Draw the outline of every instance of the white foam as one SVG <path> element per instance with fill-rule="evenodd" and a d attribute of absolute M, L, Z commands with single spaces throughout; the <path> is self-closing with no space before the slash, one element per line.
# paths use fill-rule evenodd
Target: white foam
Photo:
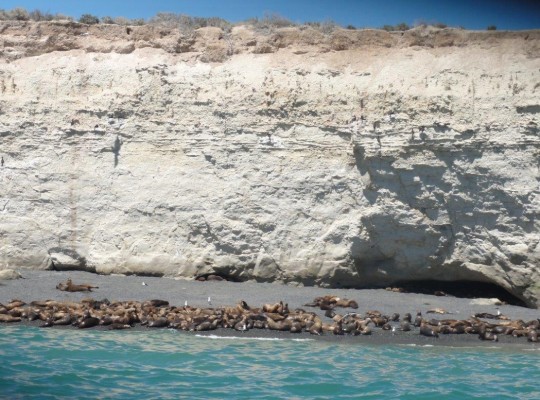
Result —
<path fill-rule="evenodd" d="M 195 336 L 198 337 L 210 339 L 214 339 L 233 340 L 247 340 L 270 341 L 300 341 L 298 342 L 307 341 L 312 341 L 315 339 L 293 339 L 277 338 L 255 337 L 245 337 L 229 336 L 207 335 L 196 334 Z"/>

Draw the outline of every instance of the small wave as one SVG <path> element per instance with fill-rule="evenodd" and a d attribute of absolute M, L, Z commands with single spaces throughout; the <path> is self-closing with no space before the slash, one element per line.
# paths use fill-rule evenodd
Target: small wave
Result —
<path fill-rule="evenodd" d="M 209 335 L 205 335 L 197 334 L 194 336 L 198 337 L 210 339 L 236 340 L 247 340 L 270 341 L 297 341 L 301 342 L 306 341 L 312 341 L 315 339 L 298 339 L 296 338 L 292 339 L 278 338 L 256 337 L 245 337 L 229 336 Z"/>

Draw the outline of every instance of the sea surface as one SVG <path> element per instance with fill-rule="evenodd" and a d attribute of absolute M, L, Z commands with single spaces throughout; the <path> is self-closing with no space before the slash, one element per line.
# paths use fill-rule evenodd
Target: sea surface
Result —
<path fill-rule="evenodd" d="M 358 398 L 447 399 L 479 398 L 500 399 L 540 399 L 540 348 L 536 347 L 465 347 L 397 345 L 372 345 L 302 339 L 285 339 L 200 336 L 186 334 L 170 330 L 140 331 L 91 331 L 48 329 L 3 324 L 0 328 L 0 397 L 8 399 L 47 399 L 66 398 L 89 399 L 185 399 L 354 399 Z"/>

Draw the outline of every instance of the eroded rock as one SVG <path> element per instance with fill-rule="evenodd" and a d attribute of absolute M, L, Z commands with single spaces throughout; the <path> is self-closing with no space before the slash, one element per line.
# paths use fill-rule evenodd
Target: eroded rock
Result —
<path fill-rule="evenodd" d="M 469 32 L 461 30 L 412 30 L 403 35 L 371 30 L 337 31 L 331 35 L 287 28 L 263 35 L 244 27 L 226 34 L 213 27 L 191 35 L 171 29 L 159 31 L 150 26 L 134 27 L 129 35 L 123 26 L 89 27 L 74 23 L 32 23 L 2 22 L 2 51 L 0 55 L 0 133 L 4 163 L 0 171 L 0 266 L 39 268 L 45 259 L 52 268 L 92 270 L 102 273 L 163 275 L 190 278 L 214 274 L 240 280 L 276 281 L 310 285 L 349 287 L 387 286 L 412 280 L 469 280 L 495 283 L 535 307 L 540 297 L 540 198 L 538 190 L 539 127 L 538 98 L 540 77 L 539 32 Z"/>

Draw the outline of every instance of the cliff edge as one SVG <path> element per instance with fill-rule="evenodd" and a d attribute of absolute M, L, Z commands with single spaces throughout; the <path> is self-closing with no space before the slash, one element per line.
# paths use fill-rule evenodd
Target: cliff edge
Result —
<path fill-rule="evenodd" d="M 242 25 L 227 33 L 215 27 L 186 32 L 152 26 L 87 25 L 71 22 L 0 22 L 0 153 L 5 161 L 0 168 L 0 268 L 16 267 L 90 270 L 100 272 L 194 277 L 216 274 L 235 280 L 275 281 L 334 287 L 369 287 L 424 280 L 486 282 L 496 284 L 533 307 L 540 305 L 540 156 L 540 31 L 480 32 L 447 29 L 419 28 L 404 32 L 341 29 L 327 35 L 309 28 L 285 28 L 263 33 Z"/>

